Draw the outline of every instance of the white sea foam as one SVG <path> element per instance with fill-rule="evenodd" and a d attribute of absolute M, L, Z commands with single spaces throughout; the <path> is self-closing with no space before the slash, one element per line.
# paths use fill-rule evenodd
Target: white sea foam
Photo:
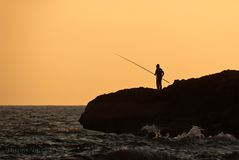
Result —
<path fill-rule="evenodd" d="M 155 134 L 154 138 L 157 138 L 162 137 L 160 133 L 160 129 L 155 125 L 146 125 L 142 127 L 141 130 L 142 131 L 148 133 L 146 134 L 154 133 Z"/>
<path fill-rule="evenodd" d="M 238 140 L 233 136 L 234 135 L 228 134 L 226 132 L 226 134 L 222 132 L 220 133 L 216 136 L 214 137 L 219 138 L 223 138 L 228 139 L 234 141 Z"/>
<path fill-rule="evenodd" d="M 204 134 L 202 133 L 203 129 L 197 126 L 192 126 L 191 130 L 187 133 L 185 132 L 181 134 L 176 137 L 172 138 L 178 140 L 188 137 L 193 138 L 191 137 L 201 138 L 205 138 Z"/>
<path fill-rule="evenodd" d="M 178 140 L 188 137 L 193 138 L 191 137 L 201 138 L 205 138 L 205 135 L 202 133 L 203 129 L 197 126 L 192 126 L 191 130 L 187 133 L 185 132 L 173 138 L 173 140 Z M 160 133 L 160 128 L 155 125 L 147 125 L 143 127 L 142 126 L 141 131 L 146 131 L 147 134 L 154 133 L 155 135 L 154 139 L 155 138 L 161 138 L 161 137 L 165 138 L 169 138 L 169 134 L 167 134 L 167 135 L 163 137 L 161 134 Z"/>

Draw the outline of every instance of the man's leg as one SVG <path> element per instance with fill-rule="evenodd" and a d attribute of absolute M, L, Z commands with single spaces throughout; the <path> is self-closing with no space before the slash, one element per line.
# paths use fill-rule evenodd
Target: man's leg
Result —
<path fill-rule="evenodd" d="M 159 83 L 158 81 L 159 85 L 159 88 L 157 89 L 162 90 L 162 78 L 160 78 L 158 79 Z"/>
<path fill-rule="evenodd" d="M 160 81 L 160 90 L 162 90 L 162 78 Z"/>
<path fill-rule="evenodd" d="M 158 90 L 160 90 L 160 82 L 158 78 L 156 80 L 156 85 Z"/>

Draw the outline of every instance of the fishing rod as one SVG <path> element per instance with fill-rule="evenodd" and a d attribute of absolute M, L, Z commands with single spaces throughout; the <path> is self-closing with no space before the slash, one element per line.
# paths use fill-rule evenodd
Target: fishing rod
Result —
<path fill-rule="evenodd" d="M 154 74 L 152 75 L 156 75 L 154 73 L 142 66 L 132 61 L 127 58 L 120 55 L 116 53 L 112 52 L 114 55 L 118 56 L 127 61 L 135 65 L 148 72 L 149 73 Z M 163 79 L 165 82 L 170 83 L 170 82 L 164 79 Z"/>

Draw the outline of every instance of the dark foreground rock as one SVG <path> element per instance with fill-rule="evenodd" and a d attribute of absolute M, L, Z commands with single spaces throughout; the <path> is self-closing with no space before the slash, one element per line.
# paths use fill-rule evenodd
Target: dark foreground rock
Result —
<path fill-rule="evenodd" d="M 146 88 L 141 88 L 127 89 L 112 93 L 99 96 L 88 104 L 84 112 L 80 118 L 80 122 L 84 128 L 106 132 L 123 133 L 131 133 L 138 134 L 142 126 L 153 124 L 159 126 L 162 133 L 170 133 L 171 136 L 175 136 L 191 129 L 192 125 L 196 125 L 204 129 L 206 135 L 214 135 L 221 132 L 230 133 L 239 138 L 239 71 L 228 70 L 223 72 L 194 79 L 176 81 L 171 85 L 164 89 L 160 92 L 154 89 Z"/>

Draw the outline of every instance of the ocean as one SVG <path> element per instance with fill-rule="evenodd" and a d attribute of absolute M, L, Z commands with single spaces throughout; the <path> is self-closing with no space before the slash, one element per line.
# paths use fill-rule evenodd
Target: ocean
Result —
<path fill-rule="evenodd" d="M 157 126 L 152 125 L 150 126 L 145 126 L 141 129 L 147 132 L 154 132 L 157 136 L 153 139 L 146 136 L 142 137 L 129 134 L 123 134 L 119 135 L 112 133 L 105 133 L 83 129 L 78 121 L 85 108 L 77 106 L 2 106 L 0 109 L 0 160 L 76 160 L 151 160 L 239 160 L 239 140 L 227 133 L 221 133 L 216 136 L 205 137 L 202 133 L 202 129 L 193 125 L 191 131 L 172 138 L 160 136 Z"/>

